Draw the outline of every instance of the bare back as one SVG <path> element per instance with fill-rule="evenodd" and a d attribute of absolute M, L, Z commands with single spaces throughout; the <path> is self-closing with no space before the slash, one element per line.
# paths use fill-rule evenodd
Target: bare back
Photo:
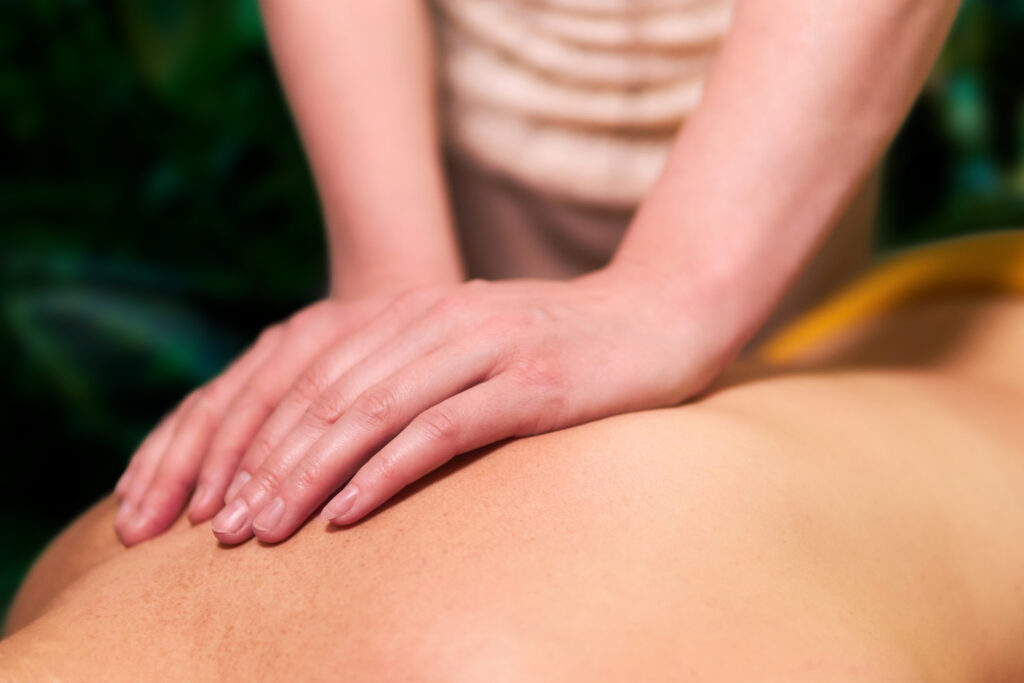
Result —
<path fill-rule="evenodd" d="M 51 677 L 67 680 L 144 680 L 163 675 L 182 680 L 784 680 L 977 680 L 1024 675 L 1017 644 L 1024 638 L 1024 506 L 1020 503 L 1024 482 L 1024 377 L 1017 361 L 1024 344 L 1024 303 L 1018 300 L 967 300 L 929 306 L 867 328 L 798 371 L 737 370 L 713 395 L 683 407 L 626 415 L 506 444 L 461 459 L 358 527 L 331 531 L 316 519 L 281 546 L 218 547 L 208 527 L 179 522 L 171 532 L 126 552 L 116 544 L 109 500 L 94 508 L 58 539 L 29 576 L 10 615 L 9 629 L 22 629 L 0 645 L 0 673 L 16 679 Z M 906 348 L 930 349 L 909 363 Z M 942 334 L 952 324 L 963 332 L 953 339 Z"/>

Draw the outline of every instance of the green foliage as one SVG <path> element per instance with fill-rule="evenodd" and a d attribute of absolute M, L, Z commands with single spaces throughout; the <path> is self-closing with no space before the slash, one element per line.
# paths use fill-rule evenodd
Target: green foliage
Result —
<path fill-rule="evenodd" d="M 0 350 L 8 368 L 0 424 L 10 440 L 0 479 L 0 530 L 5 548 L 0 584 L 1 607 L 30 558 L 59 527 L 113 484 L 138 438 L 188 390 L 215 372 L 263 326 L 316 297 L 323 288 L 324 268 L 318 210 L 306 167 L 267 56 L 254 3 L 243 0 L 204 3 L 145 0 L 41 0 L 0 2 L 0 250 Z"/>
<path fill-rule="evenodd" d="M 1019 48 L 1024 40 L 1024 0 L 968 0 L 964 4 L 941 58 L 889 156 L 881 239 L 883 245 L 902 245 L 985 229 L 1024 226 L 1024 52 Z"/>
<path fill-rule="evenodd" d="M 188 390 L 213 373 L 262 327 L 317 296 L 325 282 L 319 215 L 309 175 L 265 50 L 255 0 L 0 0 L 0 326 L 7 381 L 0 426 L 8 438 L 0 481 L 0 534 L 6 551 L 0 567 L 0 607 L 32 556 L 63 523 L 112 486 L 138 438 Z M 882 243 L 895 246 L 986 227 L 1024 225 L 1024 50 L 1024 0 L 968 0 L 940 63 L 893 150 L 889 166 Z"/>

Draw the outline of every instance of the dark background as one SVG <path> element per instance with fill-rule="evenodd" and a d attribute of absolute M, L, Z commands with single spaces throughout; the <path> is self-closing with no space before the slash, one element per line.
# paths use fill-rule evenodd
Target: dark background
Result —
<path fill-rule="evenodd" d="M 184 393 L 214 373 L 264 326 L 317 297 L 324 290 L 325 270 L 318 210 L 308 171 L 269 63 L 254 0 L 0 0 L 0 355 L 5 369 L 0 414 L 0 613 L 32 558 L 66 522 L 112 487 L 140 436 Z M 890 154 L 879 244 L 886 249 L 965 232 L 1024 224 L 1024 0 L 967 0 L 942 58 Z"/>

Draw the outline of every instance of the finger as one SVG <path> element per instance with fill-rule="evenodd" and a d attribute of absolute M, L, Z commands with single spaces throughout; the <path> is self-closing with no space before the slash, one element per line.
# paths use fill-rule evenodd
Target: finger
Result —
<path fill-rule="evenodd" d="M 288 450 L 303 453 L 337 418 L 343 406 L 373 383 L 379 381 L 419 356 L 438 347 L 441 330 L 435 325 L 433 334 L 426 334 L 421 330 L 409 335 L 409 328 L 422 318 L 424 311 L 442 295 L 437 290 L 417 290 L 404 295 L 362 329 L 340 341 L 301 375 L 247 447 L 240 463 L 235 467 L 237 458 L 230 458 L 229 467 L 210 459 L 210 468 L 219 470 L 224 477 L 230 469 L 234 477 L 224 496 L 225 503 L 230 503 L 252 476 L 294 431 L 299 438 L 290 440 L 294 447 Z M 311 417 L 312 424 L 302 424 L 302 416 Z M 342 377 L 347 379 L 339 384 Z"/>
<path fill-rule="evenodd" d="M 131 515 L 115 521 L 115 528 L 125 545 L 131 546 L 158 534 L 167 528 L 175 519 L 192 485 L 195 468 L 189 469 L 188 456 L 197 450 L 196 443 L 212 430 L 214 415 L 203 396 L 204 388 L 197 392 L 198 398 L 190 403 L 179 419 L 175 434 L 161 456 L 149 479 L 150 483 L 140 501 L 133 509 Z"/>
<path fill-rule="evenodd" d="M 322 356 L 312 363 L 299 375 L 277 407 L 260 428 L 245 451 L 240 462 L 236 459 L 231 462 L 231 468 L 239 470 L 235 480 L 227 489 L 225 496 L 226 503 L 234 498 L 241 487 L 266 460 L 290 432 L 294 430 L 310 406 L 330 387 L 355 365 L 376 353 L 397 335 L 408 321 L 398 316 L 385 316 L 369 323 L 366 327 L 339 341 Z M 220 462 L 211 457 L 209 468 L 225 469 Z"/>
<path fill-rule="evenodd" d="M 237 391 L 223 413 L 223 417 L 210 434 L 196 462 L 196 476 L 202 475 L 202 487 L 197 487 L 194 503 L 189 506 L 196 512 L 190 517 L 195 521 L 206 519 L 202 514 L 220 506 L 224 489 L 235 465 L 260 426 L 276 406 L 292 381 L 311 360 L 340 333 L 336 326 L 307 326 L 306 329 L 293 328 L 291 333 L 285 332 L 279 343 Z M 208 469 L 204 467 L 205 460 L 212 460 L 217 464 Z"/>
<path fill-rule="evenodd" d="M 191 488 L 206 445 L 230 400 L 280 340 L 280 332 L 276 326 L 266 330 L 248 350 L 241 355 L 210 383 L 193 392 L 179 409 L 170 437 L 165 439 L 160 448 L 149 452 L 148 467 L 133 477 L 128 498 L 131 503 L 131 510 L 116 521 L 116 528 L 123 541 L 130 546 L 163 531 L 177 516 Z"/>
<path fill-rule="evenodd" d="M 549 410 L 545 403 L 525 394 L 522 383 L 510 380 L 506 372 L 492 380 L 475 386 L 446 400 L 421 414 L 385 447 L 362 466 L 345 488 L 326 505 L 321 513 L 323 519 L 337 525 L 352 524 L 376 509 L 401 490 L 459 455 L 513 436 L 536 434 L 536 426 L 545 421 L 544 413 Z"/>
<path fill-rule="evenodd" d="M 161 452 L 173 434 L 174 423 L 177 418 L 179 406 L 176 406 L 172 411 L 160 419 L 157 424 L 145 437 L 130 459 L 128 465 L 115 486 L 115 493 L 120 500 L 125 498 L 130 488 L 131 483 L 140 468 L 140 460 L 146 458 L 151 451 Z"/>
<path fill-rule="evenodd" d="M 126 496 L 137 507 L 149 486 L 161 458 L 171 445 L 179 430 L 182 416 L 189 411 L 199 398 L 202 387 L 190 393 L 176 410 L 173 428 L 159 444 L 159 448 L 149 449 L 145 456 L 153 462 L 142 462 L 138 472 L 133 474 L 127 487 Z M 233 363 L 222 375 L 231 381 L 235 378 L 244 379 L 244 372 L 249 364 L 241 361 L 248 358 L 258 362 L 259 358 L 255 350 L 266 348 L 277 339 L 271 328 L 262 334 L 253 347 Z M 229 384 L 222 393 L 224 397 L 229 397 L 231 388 Z M 218 377 L 214 382 L 222 379 Z"/>
<path fill-rule="evenodd" d="M 115 528 L 125 523 L 134 513 L 135 505 L 128 497 L 133 483 L 149 476 L 156 465 L 156 461 L 173 435 L 180 410 L 180 406 L 159 421 L 156 427 L 145 437 L 133 456 L 125 472 L 118 482 L 115 490 L 121 501 L 115 520 Z"/>
<path fill-rule="evenodd" d="M 275 543 L 287 537 L 376 450 L 397 433 L 421 412 L 485 378 L 494 364 L 494 350 L 484 347 L 439 350 L 419 359 L 358 395 L 326 433 L 309 448 L 283 448 L 280 460 L 276 457 L 253 475 L 253 480 L 238 494 L 236 510 L 225 509 L 225 523 L 231 514 L 243 516 L 242 525 L 234 517 L 235 528 L 222 524 L 218 538 L 225 542 L 238 542 L 254 532 L 262 540 Z"/>
<path fill-rule="evenodd" d="M 157 428 L 146 437 L 133 457 L 130 466 L 131 474 L 124 486 L 124 499 L 121 510 L 135 510 L 145 491 L 159 463 L 159 459 L 172 439 L 180 421 L 181 416 L 192 404 L 196 399 L 196 391 L 193 391 L 166 417 L 158 424 Z"/>
<path fill-rule="evenodd" d="M 215 437 L 200 474 L 200 485 L 204 491 L 204 499 L 196 495 L 188 515 L 193 522 L 204 521 L 219 511 L 225 502 L 230 502 L 241 488 L 287 435 L 292 431 L 313 400 L 353 365 L 378 348 L 399 331 L 413 311 L 412 306 L 404 306 L 375 317 L 354 333 L 351 328 L 363 318 L 354 318 L 351 324 L 340 330 L 329 351 L 314 362 L 307 358 L 302 372 L 292 372 L 291 377 L 299 376 L 285 388 L 285 397 L 277 396 L 272 411 L 268 410 L 261 420 L 245 422 L 243 416 L 226 422 Z"/>

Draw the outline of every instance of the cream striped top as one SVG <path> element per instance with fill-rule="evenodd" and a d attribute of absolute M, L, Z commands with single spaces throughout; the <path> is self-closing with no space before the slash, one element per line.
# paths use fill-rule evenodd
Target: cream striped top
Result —
<path fill-rule="evenodd" d="M 597 205 L 632 206 L 641 199 L 658 175 L 677 127 L 700 101 L 705 76 L 729 25 L 733 0 L 434 0 L 439 36 L 445 134 L 447 144 L 470 159 L 544 193 Z"/>

